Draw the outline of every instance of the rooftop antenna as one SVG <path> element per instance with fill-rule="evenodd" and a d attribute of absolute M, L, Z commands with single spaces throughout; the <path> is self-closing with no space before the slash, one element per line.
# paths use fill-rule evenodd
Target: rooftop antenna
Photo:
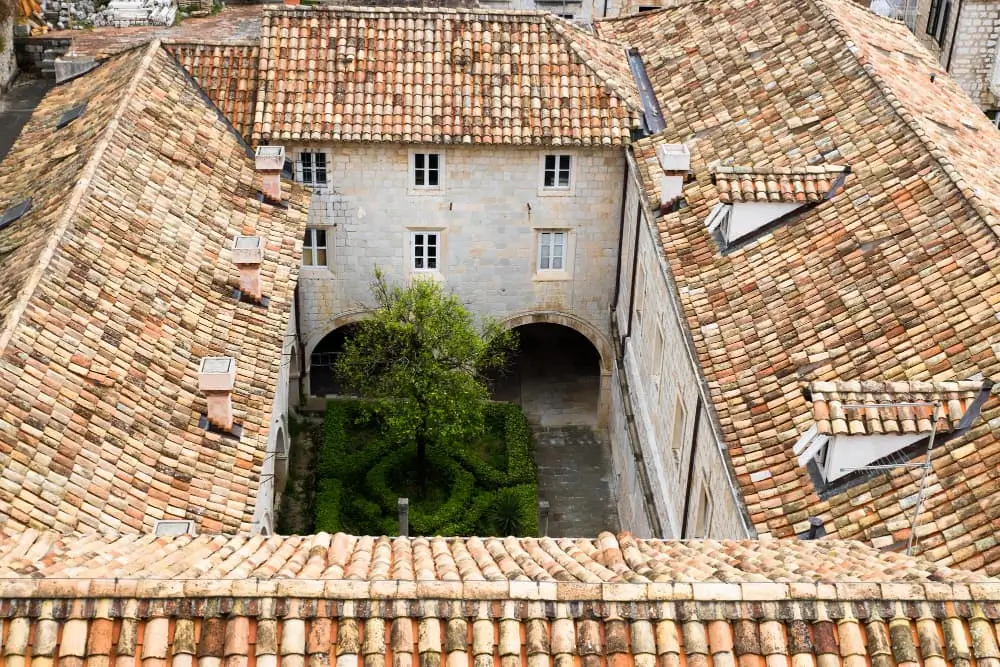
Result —
<path fill-rule="evenodd" d="M 898 463 L 879 465 L 864 466 L 853 468 L 845 468 L 841 470 L 882 471 L 900 468 L 921 468 L 921 475 L 914 512 L 910 524 L 910 530 L 905 553 L 910 557 L 917 544 L 916 529 L 922 508 L 924 494 L 928 475 L 931 469 L 933 450 L 936 437 L 939 419 L 941 415 L 941 400 L 929 402 L 859 403 L 843 404 L 844 409 L 883 409 L 887 407 L 898 407 L 933 408 L 931 429 L 927 441 L 927 445 L 922 463 Z"/>

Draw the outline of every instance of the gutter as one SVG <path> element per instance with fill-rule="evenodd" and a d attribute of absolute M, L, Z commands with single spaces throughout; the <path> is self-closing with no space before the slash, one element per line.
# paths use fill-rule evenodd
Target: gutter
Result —
<path fill-rule="evenodd" d="M 643 218 L 642 213 L 642 205 L 640 201 L 637 206 L 636 224 L 634 245 L 632 259 L 632 272 L 630 284 L 629 306 L 628 310 L 627 327 L 625 334 L 622 340 L 623 355 L 626 342 L 631 336 L 634 311 L 635 290 L 637 271 L 637 262 L 639 247 L 640 232 Z"/>
<path fill-rule="evenodd" d="M 618 238 L 618 247 L 616 261 L 615 289 L 610 309 L 613 315 L 616 311 L 619 300 L 620 283 L 622 264 L 623 236 L 625 221 L 625 215 L 627 203 L 628 181 L 629 172 L 627 162 L 624 166 L 621 193 L 622 191 L 622 201 L 620 209 L 620 216 Z"/>

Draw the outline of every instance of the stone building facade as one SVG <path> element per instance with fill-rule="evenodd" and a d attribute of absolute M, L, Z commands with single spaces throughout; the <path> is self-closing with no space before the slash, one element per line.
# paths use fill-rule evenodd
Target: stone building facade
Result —
<path fill-rule="evenodd" d="M 326 184 L 315 187 L 310 210 L 305 264 L 300 275 L 302 357 L 311 365 L 316 346 L 335 329 L 362 317 L 371 304 L 370 286 L 376 267 L 392 282 L 404 282 L 424 276 L 439 280 L 478 316 L 492 318 L 513 326 L 539 320 L 569 325 L 588 337 L 602 355 L 602 367 L 610 369 L 608 313 L 612 292 L 609 276 L 614 273 L 625 159 L 621 148 L 573 148 L 422 144 L 330 143 L 287 146 L 300 180 L 316 181 L 315 164 L 322 160 Z M 569 157 L 569 187 L 545 187 L 546 157 Z M 544 242 L 555 232 L 564 242 L 562 269 L 540 267 Z M 415 186 L 417 156 L 438 156 L 437 186 Z M 418 252 L 428 252 L 433 237 L 436 259 L 433 267 L 419 266 Z"/>
<path fill-rule="evenodd" d="M 1000 106 L 1000 71 L 997 66 L 998 44 L 1000 37 L 1000 3 L 995 0 L 912 0 L 899 6 L 907 7 L 906 23 L 924 46 L 934 54 L 942 66 L 983 111 L 995 119 L 997 110 Z M 880 3 L 876 0 L 871 6 L 876 9 Z"/>
<path fill-rule="evenodd" d="M 5 21 L 0 21 L 0 93 L 6 91 L 12 83 L 17 71 L 14 48 L 13 37 L 13 17 Z"/>

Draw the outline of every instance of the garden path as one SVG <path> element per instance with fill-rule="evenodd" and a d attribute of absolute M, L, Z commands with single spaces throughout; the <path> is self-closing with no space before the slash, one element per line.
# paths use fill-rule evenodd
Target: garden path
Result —
<path fill-rule="evenodd" d="M 600 380 L 595 351 L 582 336 L 551 325 L 530 325 L 519 329 L 520 339 L 519 351 L 511 373 L 498 382 L 494 394 L 496 399 L 513 401 L 521 405 L 532 427 L 540 498 L 550 503 L 548 526 L 539 526 L 543 533 L 555 537 L 594 537 L 601 531 L 619 529 L 611 485 L 611 452 L 606 430 L 596 426 Z"/>

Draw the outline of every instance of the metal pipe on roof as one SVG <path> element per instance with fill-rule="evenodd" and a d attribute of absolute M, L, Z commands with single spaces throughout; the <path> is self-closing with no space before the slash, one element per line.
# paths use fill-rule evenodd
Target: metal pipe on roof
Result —
<path fill-rule="evenodd" d="M 941 411 L 941 404 L 938 400 L 934 407 L 932 426 L 928 441 L 923 469 L 913 516 L 910 527 L 910 533 L 907 544 L 906 555 L 910 556 L 914 547 L 916 546 L 916 529 L 919 517 L 922 507 L 927 478 L 930 471 L 934 442 Z"/>

